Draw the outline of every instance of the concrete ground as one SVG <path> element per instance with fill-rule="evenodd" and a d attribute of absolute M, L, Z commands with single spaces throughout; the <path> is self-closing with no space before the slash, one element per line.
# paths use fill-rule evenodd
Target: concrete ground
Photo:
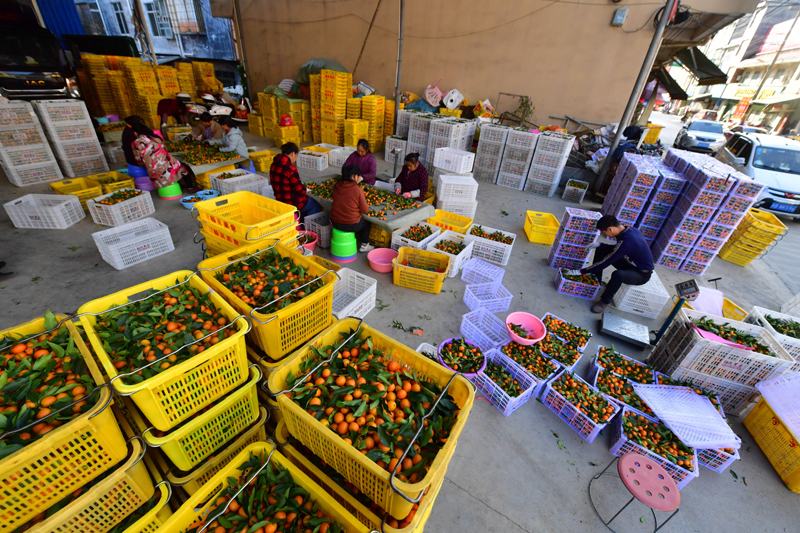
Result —
<path fill-rule="evenodd" d="M 506 419 L 488 401 L 476 400 L 425 532 L 533 532 L 556 531 L 592 532 L 604 530 L 588 501 L 588 481 L 614 458 L 608 451 L 612 437 L 609 428 L 589 445 L 544 405 L 533 400 Z M 191 241 L 198 227 L 189 212 L 178 203 L 155 200 L 155 218 L 169 225 L 176 251 L 118 272 L 101 259 L 90 234 L 101 229 L 88 218 L 64 231 L 25 230 L 13 228 L 5 212 L 0 210 L 0 256 L 17 275 L 0 284 L 0 330 L 39 316 L 47 309 L 65 313 L 73 312 L 85 302 L 174 271 L 195 269 L 201 258 L 200 246 Z M 667 526 L 673 531 L 719 532 L 736 531 L 768 532 L 797 531 L 796 495 L 788 491 L 737 417 L 731 418 L 732 427 L 744 441 L 740 461 L 722 475 L 701 468 L 700 477 L 685 486 L 680 513 Z M 558 197 L 546 198 L 481 182 L 476 223 L 517 233 L 517 240 L 502 283 L 515 295 L 509 311 L 527 311 L 542 317 L 547 311 L 592 330 L 595 334 L 576 370 L 585 377 L 589 360 L 599 344 L 615 344 L 620 351 L 640 360 L 649 353 L 600 334 L 598 316 L 590 314 L 588 301 L 556 293 L 553 283 L 554 271 L 545 264 L 549 247 L 528 242 L 522 229 L 526 210 L 554 213 L 559 219 L 568 205 Z M 459 278 L 447 279 L 439 296 L 393 286 L 391 275 L 374 273 L 361 253 L 357 261 L 347 266 L 378 279 L 378 298 L 386 308 L 371 311 L 365 322 L 413 348 L 423 341 L 434 344 L 458 334 L 462 315 L 470 311 L 462 301 L 465 285 Z M 722 277 L 718 287 L 732 300 L 745 308 L 756 305 L 776 310 L 793 293 L 767 262 L 759 260 L 744 268 L 716 259 L 703 279 Z M 629 498 L 617 479 L 607 476 L 594 484 L 600 511 L 608 520 Z M 619 532 L 653 531 L 652 515 L 636 502 L 617 518 L 614 525 Z M 27 193 L 49 193 L 48 185 L 17 189 L 3 179 L 0 183 L 0 203 L 6 203 Z M 657 272 L 667 288 L 689 276 L 664 269 Z M 392 328 L 394 321 L 424 329 L 423 339 Z M 271 147 L 271 140 L 245 135 L 250 146 Z M 638 320 L 654 330 L 669 311 L 666 306 L 659 320 Z M 379 173 L 392 171 L 378 154 Z M 600 205 L 586 201 L 581 207 L 596 210 Z M 335 174 L 338 168 L 330 168 L 322 174 Z M 320 256 L 329 257 L 328 251 L 317 249 Z M 316 173 L 301 171 L 303 178 Z"/>

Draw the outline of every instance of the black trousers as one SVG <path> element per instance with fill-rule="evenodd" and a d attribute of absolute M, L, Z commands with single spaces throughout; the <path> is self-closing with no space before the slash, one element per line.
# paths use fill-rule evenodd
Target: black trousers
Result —
<path fill-rule="evenodd" d="M 362 218 L 357 224 L 341 224 L 331 221 L 334 228 L 340 231 L 355 233 L 359 248 L 363 244 L 369 242 L 369 236 L 371 227 L 371 223 Z"/>

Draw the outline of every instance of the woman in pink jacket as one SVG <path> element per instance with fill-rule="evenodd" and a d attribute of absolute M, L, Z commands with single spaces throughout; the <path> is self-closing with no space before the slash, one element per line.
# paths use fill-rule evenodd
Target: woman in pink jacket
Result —
<path fill-rule="evenodd" d="M 194 174 L 189 168 L 181 163 L 167 151 L 164 141 L 144 124 L 138 124 L 133 127 L 137 137 L 133 144 L 133 150 L 135 158 L 146 168 L 149 177 L 156 188 L 166 187 L 179 181 L 184 189 L 194 189 Z"/>

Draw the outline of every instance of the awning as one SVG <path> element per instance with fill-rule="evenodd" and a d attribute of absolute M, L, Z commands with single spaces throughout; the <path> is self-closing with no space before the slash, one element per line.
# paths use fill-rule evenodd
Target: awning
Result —
<path fill-rule="evenodd" d="M 710 93 L 706 93 L 694 96 L 688 98 L 689 101 L 693 101 L 702 99 L 713 96 L 712 95 L 712 93 L 708 92 Z"/>
<path fill-rule="evenodd" d="M 770 105 L 783 103 L 800 99 L 800 94 L 783 94 L 760 99 L 752 101 L 751 104 L 757 104 Z"/>
<path fill-rule="evenodd" d="M 684 100 L 688 99 L 688 96 L 678 83 L 669 73 L 665 68 L 661 67 L 657 68 L 654 68 L 652 72 L 655 77 L 659 82 L 659 86 L 664 88 L 672 100 Z"/>
<path fill-rule="evenodd" d="M 675 55 L 675 58 L 696 77 L 698 85 L 715 85 L 727 82 L 727 75 L 723 72 L 712 62 L 696 47 L 693 47 L 682 50 Z"/>

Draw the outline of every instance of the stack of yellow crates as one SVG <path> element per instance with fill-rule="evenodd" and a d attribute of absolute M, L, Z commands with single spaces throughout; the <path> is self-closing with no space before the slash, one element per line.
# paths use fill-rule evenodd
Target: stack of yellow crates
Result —
<path fill-rule="evenodd" d="M 311 105 L 309 101 L 302 100 L 302 105 L 301 122 L 302 138 L 303 142 L 313 142 L 313 125 L 311 113 Z"/>
<path fill-rule="evenodd" d="M 368 139 L 369 122 L 367 120 L 357 119 L 351 119 L 347 118 L 344 122 L 345 131 L 344 146 L 348 146 L 355 147 L 360 139 Z"/>
<path fill-rule="evenodd" d="M 91 76 L 86 70 L 77 71 L 77 75 L 81 96 L 87 107 L 89 112 L 93 116 L 103 116 L 102 108 L 99 102 Z"/>
<path fill-rule="evenodd" d="M 348 119 L 361 119 L 361 98 L 351 98 L 347 100 L 346 107 L 346 115 Z"/>
<path fill-rule="evenodd" d="M 192 62 L 193 74 L 194 74 L 195 84 L 199 93 L 204 93 L 208 92 L 213 93 L 217 93 L 222 91 L 222 85 L 215 77 L 215 73 L 213 64 L 208 62 Z"/>
<path fill-rule="evenodd" d="M 134 107 L 134 112 L 142 118 L 148 126 L 155 129 L 161 127 L 160 118 L 157 114 L 157 106 L 162 97 L 155 72 L 150 64 L 139 60 L 127 61 L 122 65 L 129 87 L 132 92 Z"/>
<path fill-rule="evenodd" d="M 299 130 L 299 126 L 286 126 L 285 127 L 277 126 L 273 126 L 274 142 L 278 148 L 289 142 L 293 142 L 299 146 L 301 139 Z"/>
<path fill-rule="evenodd" d="M 166 97 L 174 97 L 179 92 L 181 92 L 179 83 L 177 77 L 177 72 L 174 68 L 166 66 L 157 66 L 155 70 L 161 93 Z"/>
<path fill-rule="evenodd" d="M 343 147 L 344 139 L 344 121 L 346 117 L 346 101 L 352 94 L 352 74 L 324 69 L 321 72 L 321 139 L 323 143 L 334 144 Z"/>
<path fill-rule="evenodd" d="M 94 88 L 94 95 L 97 99 L 96 103 L 100 109 L 100 115 L 114 114 L 117 113 L 116 106 L 108 79 L 105 64 L 105 56 L 90 54 L 81 54 L 81 59 L 84 65 L 84 69 L 88 75 L 88 80 Z"/>
<path fill-rule="evenodd" d="M 753 208 L 747 213 L 719 252 L 719 257 L 740 266 L 746 266 L 755 259 L 762 257 L 789 229 L 774 215 L 768 212 Z"/>
<path fill-rule="evenodd" d="M 121 119 L 133 114 L 133 100 L 127 84 L 124 73 L 120 70 L 112 70 L 107 73 L 110 88 L 115 101 L 117 110 Z"/>
<path fill-rule="evenodd" d="M 260 114 L 262 115 L 262 127 L 264 136 L 270 138 L 274 136 L 274 127 L 279 124 L 278 105 L 277 99 L 274 95 L 270 95 L 262 92 L 258 94 Z"/>
<path fill-rule="evenodd" d="M 395 101 L 391 100 L 385 100 L 385 113 L 383 137 L 385 142 L 386 137 L 393 135 L 394 130 L 395 108 Z"/>
<path fill-rule="evenodd" d="M 321 76 L 318 74 L 313 74 L 309 76 L 311 118 L 312 126 L 312 138 L 314 143 L 321 143 Z"/>
<path fill-rule="evenodd" d="M 193 97 L 197 94 L 192 64 L 184 62 L 175 63 L 177 70 L 177 78 L 180 88 L 180 92 L 188 93 L 188 94 Z"/>
<path fill-rule="evenodd" d="M 251 134 L 263 137 L 265 136 L 263 126 L 262 115 L 255 113 L 248 113 L 248 119 L 249 131 Z"/>
<path fill-rule="evenodd" d="M 382 151 L 384 146 L 384 131 L 385 109 L 385 96 L 370 95 L 362 98 L 363 102 L 361 107 L 362 119 L 369 121 L 368 140 L 373 152 Z"/>

